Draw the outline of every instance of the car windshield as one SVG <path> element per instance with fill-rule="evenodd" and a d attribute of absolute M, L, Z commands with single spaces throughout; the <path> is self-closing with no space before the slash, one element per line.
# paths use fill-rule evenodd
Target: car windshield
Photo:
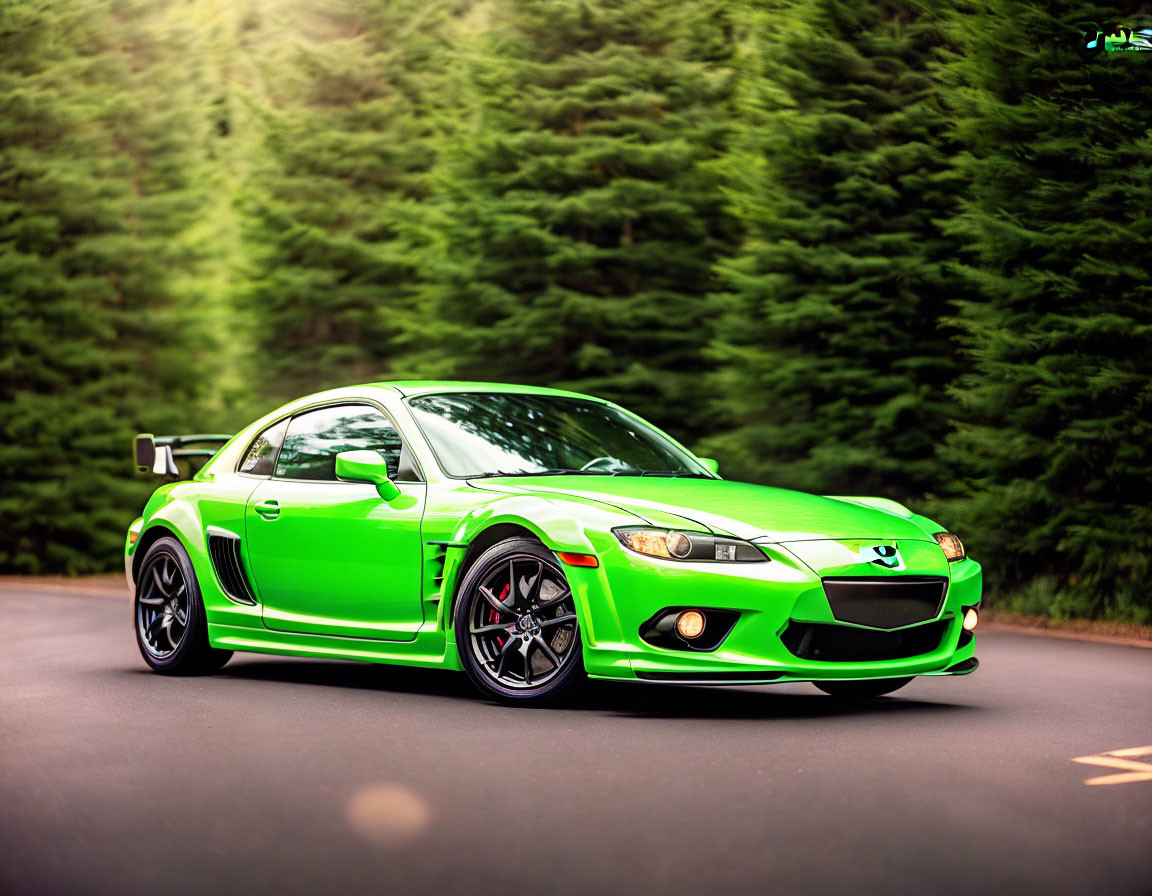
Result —
<path fill-rule="evenodd" d="M 508 475 L 658 475 L 708 477 L 696 460 L 638 419 L 611 406 L 596 401 L 553 395 L 502 393 L 452 393 L 418 397 L 408 401 L 413 413 L 447 475 L 459 478 Z"/>

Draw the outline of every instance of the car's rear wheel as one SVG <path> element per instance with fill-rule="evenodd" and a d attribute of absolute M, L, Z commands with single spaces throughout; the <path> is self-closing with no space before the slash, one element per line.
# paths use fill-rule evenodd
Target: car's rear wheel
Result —
<path fill-rule="evenodd" d="M 511 538 L 491 546 L 471 565 L 461 582 L 455 616 L 456 641 L 464 668 L 475 685 L 485 694 L 508 703 L 527 704 L 554 700 L 583 677 L 580 635 L 573 594 L 557 557 L 540 543 L 528 538 Z"/>
<path fill-rule="evenodd" d="M 164 536 L 150 546 L 140 566 L 134 603 L 136 640 L 144 661 L 156 672 L 175 675 L 207 673 L 221 668 L 232 655 L 231 651 L 212 648 L 208 641 L 207 623 L 199 588 L 191 562 L 184 548 L 175 537 Z"/>
<path fill-rule="evenodd" d="M 879 697 L 894 692 L 912 681 L 911 677 L 899 678 L 859 680 L 834 680 L 813 682 L 817 688 L 834 697 L 863 699 Z"/>

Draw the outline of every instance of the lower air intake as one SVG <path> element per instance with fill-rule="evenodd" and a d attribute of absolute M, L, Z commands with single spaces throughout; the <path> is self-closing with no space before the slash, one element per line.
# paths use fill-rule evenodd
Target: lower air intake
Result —
<path fill-rule="evenodd" d="M 877 631 L 832 624 L 810 623 L 791 621 L 782 636 L 783 643 L 792 654 L 802 659 L 830 662 L 864 662 L 905 659 L 933 652 L 939 647 L 950 620 L 946 619 L 925 625 L 915 626 L 897 631 Z"/>
<path fill-rule="evenodd" d="M 250 605 L 257 603 L 243 568 L 240 553 L 241 542 L 239 536 L 229 531 L 212 527 L 208 531 L 207 538 L 208 550 L 215 574 L 225 595 L 234 601 Z"/>

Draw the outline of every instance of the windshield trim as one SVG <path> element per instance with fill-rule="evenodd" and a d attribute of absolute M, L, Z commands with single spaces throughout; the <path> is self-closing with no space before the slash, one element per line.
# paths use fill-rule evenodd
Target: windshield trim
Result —
<path fill-rule="evenodd" d="M 447 479 L 460 482 L 467 482 L 478 479 L 509 478 L 532 476 L 533 472 L 527 471 L 518 473 L 496 474 L 481 472 L 464 475 L 455 475 L 448 472 L 435 447 L 410 403 L 417 400 L 437 396 L 477 396 L 526 395 L 559 400 L 582 400 L 618 410 L 667 442 L 672 449 L 682 454 L 690 466 L 704 478 L 713 479 L 720 478 L 702 465 L 694 454 L 661 430 L 643 418 L 627 409 L 606 400 L 592 396 L 574 393 L 557 393 L 542 391 L 461 390 L 446 389 L 441 391 L 431 391 L 405 396 L 402 400 L 409 417 L 424 441 L 442 476 Z M 587 474 L 611 478 L 616 474 L 590 470 Z"/>

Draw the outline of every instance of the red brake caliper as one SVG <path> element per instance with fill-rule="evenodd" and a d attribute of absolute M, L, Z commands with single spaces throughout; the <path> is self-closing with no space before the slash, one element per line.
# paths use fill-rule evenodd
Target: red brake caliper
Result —
<path fill-rule="evenodd" d="M 497 624 L 500 620 L 499 614 L 491 605 L 489 608 L 489 619 L 488 624 Z M 507 583 L 498 597 L 498 601 L 503 603 L 508 594 L 511 586 Z M 508 638 L 497 636 L 498 645 L 502 648 Z"/>

